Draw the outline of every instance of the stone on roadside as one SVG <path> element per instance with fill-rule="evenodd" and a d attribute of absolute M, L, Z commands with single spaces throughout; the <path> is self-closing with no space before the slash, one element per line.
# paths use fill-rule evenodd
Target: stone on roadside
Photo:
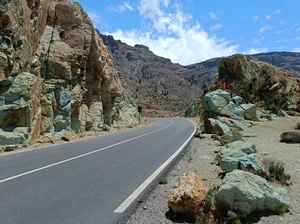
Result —
<path fill-rule="evenodd" d="M 221 209 L 229 211 L 229 210 L 233 211 L 241 216 L 245 217 L 253 212 L 260 211 L 270 211 L 276 213 L 280 212 L 285 211 L 289 208 L 290 204 L 289 198 L 287 192 L 284 188 L 276 188 L 271 186 L 265 179 L 251 173 L 239 170 L 235 170 L 230 173 L 227 173 L 219 190 L 216 195 L 217 204 Z"/>
<path fill-rule="evenodd" d="M 216 155 L 216 160 L 217 160 L 219 164 L 221 169 L 226 172 L 232 172 L 232 171 L 237 169 L 250 172 L 261 176 L 265 176 L 265 172 L 261 162 L 259 159 L 257 154 L 248 154 L 240 150 L 227 148 L 229 149 L 227 149 L 222 150 L 219 154 Z"/>
<path fill-rule="evenodd" d="M 283 142 L 287 142 L 300 143 L 300 133 L 298 132 L 285 132 L 281 134 L 280 137 L 280 141 Z"/>
<path fill-rule="evenodd" d="M 179 183 L 178 188 L 174 189 L 168 201 L 168 206 L 171 211 L 175 213 L 185 215 L 196 216 L 203 205 L 203 201 L 205 196 L 207 192 L 207 188 L 204 185 L 201 178 L 196 174 L 190 171 L 183 174 L 180 179 Z"/>
<path fill-rule="evenodd" d="M 257 151 L 255 144 L 251 143 L 252 142 L 247 142 L 240 140 L 239 141 L 235 141 L 228 144 L 225 146 L 228 148 L 234 149 L 242 151 L 247 154 L 256 153 Z"/>
<path fill-rule="evenodd" d="M 214 134 L 216 134 L 220 136 L 227 134 L 225 135 L 231 135 L 231 130 L 227 125 L 222 122 L 218 120 L 213 118 L 209 118 L 208 120 L 208 124 L 210 132 Z"/>

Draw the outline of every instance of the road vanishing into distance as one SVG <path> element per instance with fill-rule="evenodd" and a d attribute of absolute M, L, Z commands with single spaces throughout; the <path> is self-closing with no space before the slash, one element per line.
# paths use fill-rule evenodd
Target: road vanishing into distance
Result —
<path fill-rule="evenodd" d="M 184 119 L 158 118 L 152 125 L 131 129 L 126 131 L 83 140 L 57 144 L 38 149 L 0 155 L 0 223 L 5 224 L 85 224 L 106 224 L 123 223 L 126 218 L 149 191 L 158 183 L 158 179 L 164 174 L 176 157 L 180 155 L 195 133 L 195 127 L 193 123 Z"/>

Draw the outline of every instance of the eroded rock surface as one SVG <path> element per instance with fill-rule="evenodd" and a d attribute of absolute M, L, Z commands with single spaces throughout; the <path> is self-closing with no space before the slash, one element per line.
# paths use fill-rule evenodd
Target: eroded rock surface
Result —
<path fill-rule="evenodd" d="M 67 0 L 8 0 L 0 3 L 0 127 L 3 132 L 11 132 L 18 127 L 27 128 L 27 138 L 31 142 L 45 133 L 50 134 L 72 130 L 79 132 L 98 129 L 99 124 L 116 125 L 138 123 L 137 109 L 131 93 L 124 88 L 119 78 L 115 63 L 87 14 L 78 3 Z M 21 136 L 17 132 L 15 136 Z"/>
<path fill-rule="evenodd" d="M 200 177 L 196 174 L 190 171 L 183 174 L 180 179 L 179 183 L 178 188 L 174 189 L 169 199 L 168 204 L 169 209 L 175 213 L 187 215 L 196 216 L 203 205 L 203 201 L 206 193 L 207 193 L 207 189 L 204 185 Z"/>

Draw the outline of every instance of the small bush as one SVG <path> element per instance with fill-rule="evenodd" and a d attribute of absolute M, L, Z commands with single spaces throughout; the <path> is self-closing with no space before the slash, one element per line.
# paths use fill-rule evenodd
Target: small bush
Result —
<path fill-rule="evenodd" d="M 284 184 L 287 184 L 291 177 L 289 174 L 285 173 L 285 169 L 283 165 L 284 164 L 280 162 L 276 162 L 272 161 L 269 166 L 270 177 L 271 176 L 272 176 L 277 180 Z"/>
<path fill-rule="evenodd" d="M 168 183 L 168 180 L 165 178 L 163 177 L 159 179 L 159 184 L 164 185 Z"/>

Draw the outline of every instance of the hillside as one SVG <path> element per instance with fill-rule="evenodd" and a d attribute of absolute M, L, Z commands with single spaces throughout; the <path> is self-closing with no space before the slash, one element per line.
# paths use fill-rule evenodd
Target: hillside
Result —
<path fill-rule="evenodd" d="M 198 63 L 186 66 L 172 63 L 169 59 L 163 58 L 156 55 L 145 46 L 141 45 L 136 45 L 132 47 L 118 40 L 114 40 L 113 36 L 108 36 L 100 34 L 101 37 L 116 61 L 117 66 L 121 73 L 121 78 L 123 81 L 134 94 L 137 102 L 141 105 L 151 110 L 150 112 L 156 111 L 159 115 L 163 114 L 161 111 L 180 113 L 186 109 L 187 105 L 193 101 L 201 95 L 202 91 L 210 85 L 214 76 L 218 71 L 218 63 L 221 58 L 214 58 Z M 271 52 L 252 55 L 251 56 L 259 60 L 264 61 L 283 68 L 295 74 L 300 78 L 300 53 L 284 52 Z M 156 114 L 150 113 L 152 116 Z"/>

